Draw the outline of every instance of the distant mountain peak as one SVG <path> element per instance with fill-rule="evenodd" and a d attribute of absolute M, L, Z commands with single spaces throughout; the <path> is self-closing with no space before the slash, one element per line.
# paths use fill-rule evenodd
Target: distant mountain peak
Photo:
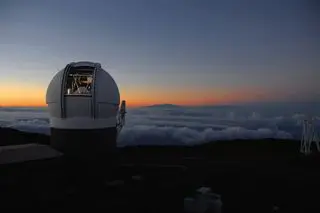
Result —
<path fill-rule="evenodd" d="M 146 107 L 150 108 L 178 108 L 182 106 L 171 104 L 157 104 L 148 106 Z"/>

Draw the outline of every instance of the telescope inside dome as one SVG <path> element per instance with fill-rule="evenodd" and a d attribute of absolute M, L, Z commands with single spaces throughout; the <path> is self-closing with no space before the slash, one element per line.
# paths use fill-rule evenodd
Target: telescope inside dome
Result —
<path fill-rule="evenodd" d="M 67 75 L 66 84 L 66 95 L 91 95 L 91 91 L 93 80 L 94 67 L 72 67 L 69 71 Z"/>

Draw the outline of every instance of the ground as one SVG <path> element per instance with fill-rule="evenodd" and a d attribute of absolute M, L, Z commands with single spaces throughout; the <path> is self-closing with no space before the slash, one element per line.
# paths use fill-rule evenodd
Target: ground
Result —
<path fill-rule="evenodd" d="M 221 195 L 223 203 L 223 212 L 279 212 L 320 212 L 320 207 L 317 203 L 318 199 L 320 173 L 318 166 L 320 159 L 318 155 L 304 156 L 298 153 L 299 141 L 271 140 L 248 141 L 244 140 L 213 142 L 193 147 L 180 147 L 170 146 L 162 147 L 148 146 L 119 148 L 119 166 L 112 171 L 108 169 L 102 169 L 98 175 L 94 176 L 93 172 L 88 172 L 91 166 L 68 163 L 64 157 L 13 165 L 1 165 L 0 177 L 2 204 L 2 209 L 27 208 L 31 209 L 40 208 L 53 211 L 64 209 L 81 209 L 86 208 L 111 210 L 108 212 L 121 212 L 125 211 L 144 212 L 183 212 L 183 197 L 192 196 L 195 190 L 201 186 L 211 186 L 212 191 Z M 49 144 L 49 137 L 44 135 L 24 133 L 15 130 L 0 128 L 1 145 L 31 143 Z M 106 177 L 110 173 L 115 174 L 111 177 L 122 181 L 113 186 L 107 184 Z M 141 180 L 132 180 L 133 175 L 138 175 Z"/>

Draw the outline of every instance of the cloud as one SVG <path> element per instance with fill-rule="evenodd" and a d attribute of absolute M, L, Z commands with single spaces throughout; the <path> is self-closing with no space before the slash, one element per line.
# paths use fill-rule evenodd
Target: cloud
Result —
<path fill-rule="evenodd" d="M 17 119 L 13 121 L 15 122 L 9 122 L 3 123 L 3 125 L 2 126 L 0 121 L 0 124 L 1 126 L 6 127 L 17 129 L 21 131 L 31 132 L 44 134 L 49 135 L 50 135 L 49 122 L 49 118 L 34 118 L 36 119 L 28 118 L 30 119 L 25 118 L 23 119 Z"/>
<path fill-rule="evenodd" d="M 229 127 L 222 130 L 215 130 L 211 128 L 207 128 L 201 131 L 196 130 L 185 127 L 178 127 L 180 128 L 173 127 L 143 126 L 139 125 L 128 128 L 124 128 L 119 136 L 119 140 L 118 142 L 120 146 L 127 145 L 164 145 L 162 144 L 171 145 L 193 145 L 195 144 L 218 140 L 250 139 L 274 138 L 283 139 L 291 139 L 293 138 L 291 134 L 284 131 L 274 131 L 270 129 L 265 128 L 261 128 L 257 130 L 251 130 L 240 127 Z"/>
<path fill-rule="evenodd" d="M 222 140 L 245 139 L 279 138 L 284 139 L 298 139 L 301 135 L 301 126 L 296 125 L 305 115 L 299 111 L 292 110 L 289 114 L 285 107 L 281 110 L 262 109 L 229 106 L 227 107 L 184 107 L 167 110 L 146 108 L 134 109 L 129 109 L 127 114 L 126 125 L 119 136 L 118 140 L 119 146 L 130 145 L 140 145 L 144 144 L 155 145 L 191 145 L 211 141 Z M 5 126 L 15 128 L 24 131 L 34 132 L 46 134 L 50 134 L 49 125 L 49 115 L 45 109 L 24 108 L 5 109 L 0 109 L 0 126 Z"/>
<path fill-rule="evenodd" d="M 249 117 L 250 120 L 260 120 L 261 119 L 261 115 L 259 113 L 253 112 Z"/>
<path fill-rule="evenodd" d="M 49 126 L 49 116 L 45 109 L 43 108 L 20 108 L 6 108 L 1 108 L 0 113 L 0 126 L 3 127 L 7 127 L 17 129 L 23 131 L 39 133 L 46 134 L 50 135 Z"/>

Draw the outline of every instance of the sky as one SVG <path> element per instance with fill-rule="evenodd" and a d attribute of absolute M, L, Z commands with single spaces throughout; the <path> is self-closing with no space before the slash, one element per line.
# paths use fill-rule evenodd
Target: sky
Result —
<path fill-rule="evenodd" d="M 44 106 L 46 89 L 53 76 L 68 63 L 74 61 L 92 61 L 101 63 L 103 68 L 112 75 L 120 89 L 121 99 L 125 99 L 129 106 L 136 106 L 166 103 L 189 105 L 208 105 L 257 102 L 283 102 L 320 101 L 319 79 L 320 52 L 319 3 L 315 0 L 206 0 L 91 0 L 51 0 L 1 0 L 0 7 L 0 106 Z"/>

